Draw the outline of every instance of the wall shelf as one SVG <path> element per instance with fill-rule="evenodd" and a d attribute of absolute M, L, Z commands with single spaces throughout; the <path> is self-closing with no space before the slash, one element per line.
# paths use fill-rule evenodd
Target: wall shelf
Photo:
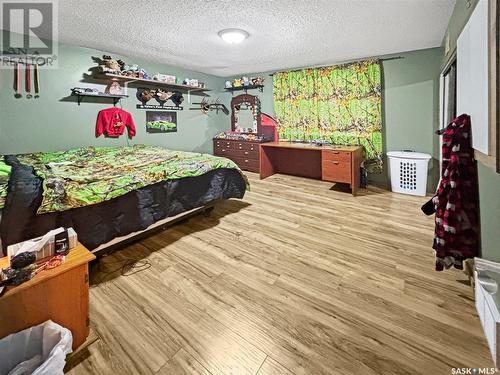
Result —
<path fill-rule="evenodd" d="M 203 88 L 192 86 L 187 85 L 173 84 L 151 79 L 138 78 L 109 73 L 104 73 L 97 76 L 101 78 L 123 81 L 129 83 L 135 83 L 147 85 L 151 85 L 168 88 L 172 90 L 184 91 L 193 92 L 206 92 L 211 90 L 207 88 Z"/>
<path fill-rule="evenodd" d="M 76 96 L 78 104 L 79 106 L 84 97 L 85 98 L 100 98 L 111 99 L 113 100 L 113 104 L 116 105 L 120 100 L 124 98 L 128 98 L 128 95 L 118 95 L 102 93 L 98 94 L 93 94 L 87 93 L 89 94 L 83 93 L 72 93 L 71 96 Z"/>
<path fill-rule="evenodd" d="M 166 88 L 170 91 L 175 91 L 186 92 L 188 96 L 188 102 L 191 103 L 191 93 L 198 93 L 202 94 L 211 90 L 207 88 L 202 88 L 193 86 L 185 85 L 173 84 L 160 81 L 156 80 L 139 78 L 124 76 L 119 74 L 105 73 L 101 73 L 97 75 L 96 74 L 96 78 L 119 81 L 123 82 L 126 90 L 127 90 L 129 84 L 134 84 L 134 86 L 141 86 L 139 85 L 148 86 L 153 86 Z"/>
<path fill-rule="evenodd" d="M 249 91 L 247 90 L 257 89 L 261 92 L 263 92 L 264 85 L 249 85 L 247 86 L 243 86 L 235 87 L 225 88 L 225 90 L 233 93 L 236 91 L 245 91 L 246 94 Z"/>

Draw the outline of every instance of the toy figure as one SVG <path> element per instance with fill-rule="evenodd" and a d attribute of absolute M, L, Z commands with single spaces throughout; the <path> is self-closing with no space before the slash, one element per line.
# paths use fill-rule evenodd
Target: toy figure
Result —
<path fill-rule="evenodd" d="M 248 77 L 242 77 L 241 80 L 243 86 L 248 86 L 250 85 L 250 81 Z"/>
<path fill-rule="evenodd" d="M 256 77 L 252 77 L 252 79 L 251 80 L 253 85 L 263 85 L 264 81 L 264 78 L 260 76 Z"/>
<path fill-rule="evenodd" d="M 166 82 L 166 78 L 167 76 L 165 74 L 155 73 L 152 77 L 153 80 L 162 81 L 162 82 Z"/>
<path fill-rule="evenodd" d="M 150 79 L 150 78 L 146 70 L 142 68 L 141 68 L 138 70 L 139 78 L 146 79 Z"/>
<path fill-rule="evenodd" d="M 225 88 L 232 88 L 232 82 L 230 81 L 226 81 L 225 84 Z"/>
<path fill-rule="evenodd" d="M 121 59 L 117 61 L 120 67 L 121 72 L 122 71 L 126 71 L 129 70 L 129 66 L 122 60 Z"/>
<path fill-rule="evenodd" d="M 108 55 L 103 55 L 102 62 L 102 63 L 99 67 L 100 71 L 104 73 L 108 73 L 117 74 L 121 71 L 121 68 L 119 63 L 117 60 L 113 59 Z"/>

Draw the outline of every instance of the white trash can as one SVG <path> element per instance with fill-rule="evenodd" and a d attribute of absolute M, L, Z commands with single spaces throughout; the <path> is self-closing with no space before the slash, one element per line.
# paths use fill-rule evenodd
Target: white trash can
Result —
<path fill-rule="evenodd" d="M 65 364 L 66 355 L 72 351 L 72 333 L 67 329 L 49 320 L 41 324 L 9 335 L 0 340 L 0 374 L 25 375 L 23 374 L 44 375 L 63 375 L 63 371 Z"/>
<path fill-rule="evenodd" d="M 387 154 L 389 161 L 389 166 L 392 191 L 400 193 L 412 195 L 425 196 L 426 194 L 427 177 L 428 165 L 431 155 L 424 153 L 409 151 L 389 151 Z"/>

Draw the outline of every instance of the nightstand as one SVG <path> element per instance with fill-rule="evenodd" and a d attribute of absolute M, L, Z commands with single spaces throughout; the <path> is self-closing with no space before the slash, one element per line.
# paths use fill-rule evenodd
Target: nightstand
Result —
<path fill-rule="evenodd" d="M 0 338 L 41 323 L 49 319 L 69 329 L 73 336 L 73 351 L 83 344 L 89 334 L 89 282 L 88 263 L 96 257 L 82 245 L 78 244 L 66 257 L 63 264 L 53 269 L 41 271 L 30 280 L 18 286 L 10 286 L 0 298 Z M 8 258 L 0 258 L 0 268 L 8 267 Z"/>

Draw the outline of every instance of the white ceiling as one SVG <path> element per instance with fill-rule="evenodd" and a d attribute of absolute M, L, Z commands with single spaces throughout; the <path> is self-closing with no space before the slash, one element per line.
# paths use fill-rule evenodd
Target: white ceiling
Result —
<path fill-rule="evenodd" d="M 455 0 L 177 0 L 121 0 L 117 1 L 101 0 L 59 0 L 59 38 L 62 42 L 84 46 L 133 57 L 138 57 L 225 77 L 247 73 L 260 72 L 326 64 L 406 51 L 440 46 Z M 250 37 L 240 45 L 229 45 L 223 42 L 217 34 L 221 29 L 233 27 L 242 28 L 250 33 Z"/>

